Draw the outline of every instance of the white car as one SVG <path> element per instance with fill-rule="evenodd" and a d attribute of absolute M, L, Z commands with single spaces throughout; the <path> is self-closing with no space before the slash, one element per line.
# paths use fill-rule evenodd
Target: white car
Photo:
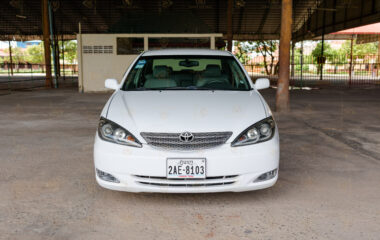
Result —
<path fill-rule="evenodd" d="M 94 145 L 94 157 L 96 180 L 103 187 L 114 190 L 138 192 L 197 193 L 203 192 L 246 191 L 266 188 L 274 185 L 278 178 L 279 158 L 279 137 L 278 130 L 270 109 L 258 90 L 269 87 L 269 79 L 258 79 L 254 85 L 244 68 L 231 53 L 223 51 L 196 49 L 150 50 L 141 54 L 127 70 L 120 85 L 115 79 L 106 79 L 105 87 L 115 90 L 102 111 Z"/>

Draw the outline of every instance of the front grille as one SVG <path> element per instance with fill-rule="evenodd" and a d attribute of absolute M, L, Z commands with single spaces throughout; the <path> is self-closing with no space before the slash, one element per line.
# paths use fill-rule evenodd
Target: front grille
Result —
<path fill-rule="evenodd" d="M 180 133 L 162 133 L 142 132 L 141 135 L 145 140 L 148 144 L 153 146 L 167 149 L 180 150 L 194 150 L 212 148 L 224 144 L 231 136 L 233 132 L 212 132 L 196 133 L 192 133 L 194 137 L 191 142 L 182 142 L 180 139 Z"/>
<path fill-rule="evenodd" d="M 213 177 L 207 177 L 204 179 L 168 179 L 165 177 L 149 176 L 135 175 L 136 182 L 140 184 L 161 187 L 201 187 L 218 186 L 229 185 L 235 183 L 237 179 L 238 175 L 219 176 Z"/>

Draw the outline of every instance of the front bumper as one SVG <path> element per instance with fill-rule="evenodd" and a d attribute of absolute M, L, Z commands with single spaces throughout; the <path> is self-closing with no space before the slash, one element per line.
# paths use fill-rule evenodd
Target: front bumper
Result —
<path fill-rule="evenodd" d="M 225 192 L 235 192 L 256 190 L 270 187 L 274 185 L 278 177 L 278 173 L 274 178 L 264 181 L 255 181 L 262 174 L 279 168 L 279 138 L 276 130 L 275 136 L 269 141 L 252 145 L 237 147 L 231 147 L 229 143 L 215 148 L 196 151 L 173 151 L 154 148 L 146 144 L 141 148 L 130 147 L 103 141 L 96 133 L 94 148 L 94 156 L 95 168 L 113 175 L 121 182 L 117 183 L 105 181 L 96 176 L 97 181 L 100 186 L 113 190 L 133 192 L 156 192 L 179 193 Z M 206 174 L 207 178 L 202 180 L 173 180 L 166 179 L 166 158 L 206 158 Z"/>

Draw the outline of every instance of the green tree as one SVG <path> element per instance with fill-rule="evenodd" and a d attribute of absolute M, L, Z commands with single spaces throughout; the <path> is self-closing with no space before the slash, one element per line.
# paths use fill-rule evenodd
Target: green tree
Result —
<path fill-rule="evenodd" d="M 326 57 L 326 60 L 332 62 L 335 56 L 336 57 L 338 55 L 337 51 L 331 48 L 330 44 L 326 42 L 324 42 L 323 52 L 323 56 Z M 312 52 L 313 60 L 314 63 L 317 63 L 317 58 L 320 56 L 322 56 L 322 42 L 318 42 L 318 43 Z"/>
<path fill-rule="evenodd" d="M 250 42 L 243 42 L 235 41 L 234 44 L 236 48 L 235 49 L 234 54 L 239 60 L 242 64 L 246 64 L 250 59 L 250 58 L 248 54 L 250 53 L 248 52 L 252 52 L 252 48 L 249 43 Z"/>
<path fill-rule="evenodd" d="M 25 62 L 25 55 L 24 51 L 17 47 L 16 48 L 12 48 L 12 62 L 16 64 Z M 9 52 L 9 48 L 6 48 L 4 51 L 7 55 L 4 59 L 5 62 L 10 62 Z"/>
<path fill-rule="evenodd" d="M 42 64 L 44 61 L 43 44 L 42 42 L 41 44 L 37 45 L 28 46 L 26 52 L 25 60 L 30 63 L 35 64 Z"/>
<path fill-rule="evenodd" d="M 63 59 L 69 63 L 72 64 L 77 60 L 77 42 L 73 40 L 69 41 L 64 41 L 63 43 L 63 47 L 62 49 L 62 44 L 59 44 L 61 53 L 60 55 L 60 59 L 63 60 Z M 64 54 L 62 53 L 64 50 Z"/>
<path fill-rule="evenodd" d="M 263 65 L 267 75 L 272 75 L 276 73 L 276 65 L 274 64 L 276 56 L 275 56 L 278 45 L 278 41 L 274 40 L 261 40 L 257 41 L 235 42 L 236 49 L 234 54 L 243 64 L 246 64 L 250 60 L 249 53 L 255 52 L 258 54 L 263 56 Z"/>
<path fill-rule="evenodd" d="M 253 46 L 253 50 L 257 53 L 262 55 L 264 60 L 263 62 L 265 70 L 267 75 L 271 75 L 276 74 L 277 70 L 277 65 L 274 64 L 275 56 L 276 51 L 278 47 L 278 41 L 274 40 L 258 40 L 260 41 L 256 41 L 252 42 Z"/>
<path fill-rule="evenodd" d="M 361 58 L 364 56 L 369 55 L 373 55 L 377 54 L 378 46 L 378 44 L 376 43 L 370 43 L 360 44 L 356 44 L 356 38 L 353 43 L 353 55 L 359 57 L 357 58 Z M 346 40 L 338 51 L 339 54 L 345 56 L 349 57 L 351 53 L 351 40 Z"/>

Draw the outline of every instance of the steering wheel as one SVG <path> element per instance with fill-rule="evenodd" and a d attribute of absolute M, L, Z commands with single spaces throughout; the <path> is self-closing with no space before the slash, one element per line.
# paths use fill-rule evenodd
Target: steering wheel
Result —
<path fill-rule="evenodd" d="M 208 85 L 217 84 L 224 84 L 224 81 L 216 80 L 212 80 L 214 81 L 208 82 L 201 87 L 203 87 Z"/>

